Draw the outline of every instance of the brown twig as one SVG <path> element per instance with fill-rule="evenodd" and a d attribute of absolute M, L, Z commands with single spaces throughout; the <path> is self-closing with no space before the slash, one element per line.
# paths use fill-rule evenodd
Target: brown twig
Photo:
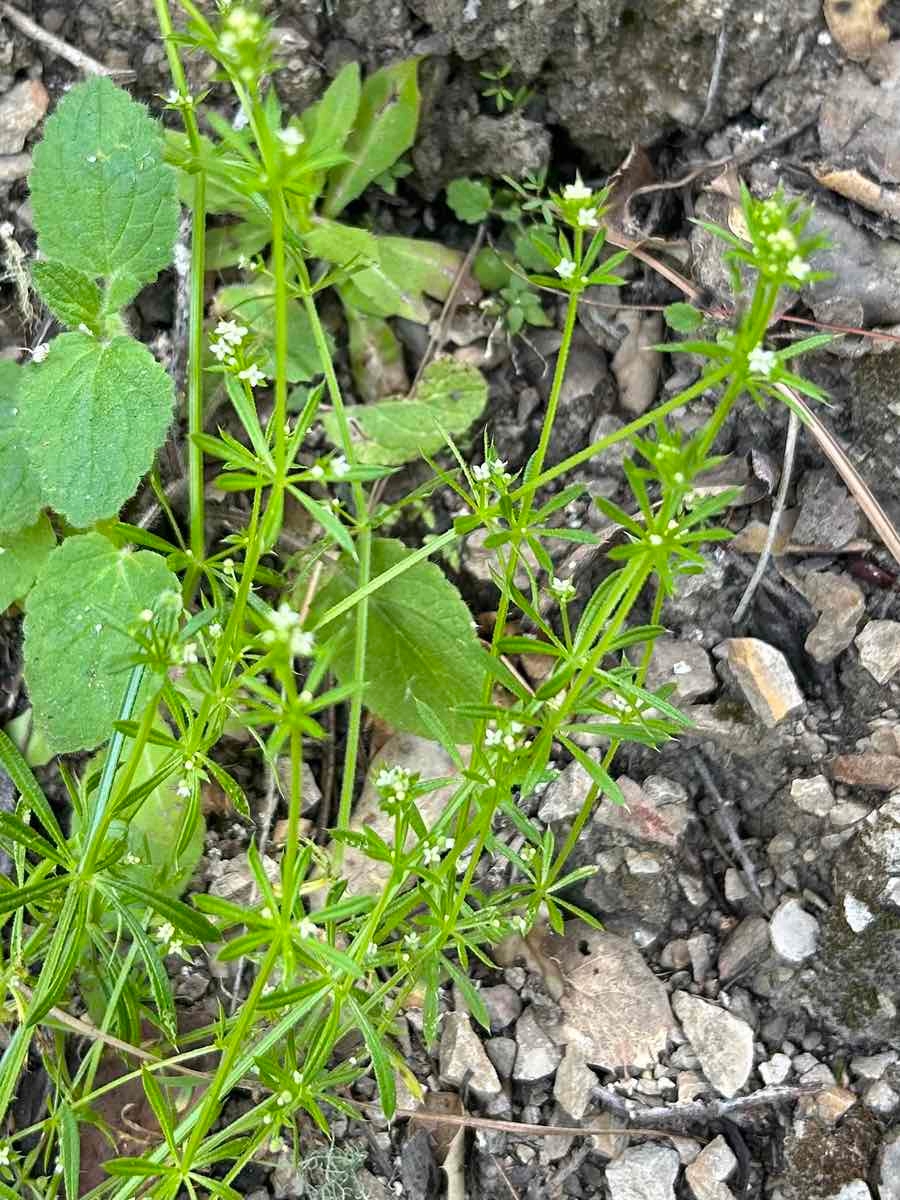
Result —
<path fill-rule="evenodd" d="M 414 393 L 425 369 L 435 354 L 439 352 L 446 338 L 447 329 L 457 306 L 459 290 L 468 271 L 484 240 L 485 234 L 485 223 L 479 226 L 475 237 L 456 273 L 443 307 L 435 332 L 431 336 L 410 388 L 410 394 Z"/>
<path fill-rule="evenodd" d="M 119 70 L 107 67 L 89 55 L 48 31 L 10 4 L 4 1 L 0 3 L 0 14 L 5 17 L 21 32 L 56 55 L 63 58 L 77 68 L 87 74 L 113 76 L 128 78 L 134 77 L 134 72 L 130 70 Z"/>
<path fill-rule="evenodd" d="M 900 535 L 834 436 L 798 393 L 784 383 L 776 383 L 776 387 L 789 405 L 813 434 L 822 450 L 833 464 L 869 521 L 896 562 L 900 565 Z"/>
<path fill-rule="evenodd" d="M 761 1089 L 746 1096 L 729 1099 L 698 1100 L 666 1106 L 639 1108 L 632 1102 L 626 1102 L 617 1097 L 613 1107 L 617 1114 L 630 1123 L 630 1129 L 613 1131 L 620 1133 L 647 1133 L 651 1131 L 644 1125 L 667 1126 L 666 1134 L 685 1126 L 704 1125 L 757 1108 L 794 1101 L 821 1091 L 825 1084 L 812 1084 L 796 1086 L 777 1085 Z M 610 1096 L 607 1088 L 593 1088 L 594 1096 L 602 1103 Z M 659 1133 L 659 1128 L 654 1128 L 652 1132 Z"/>

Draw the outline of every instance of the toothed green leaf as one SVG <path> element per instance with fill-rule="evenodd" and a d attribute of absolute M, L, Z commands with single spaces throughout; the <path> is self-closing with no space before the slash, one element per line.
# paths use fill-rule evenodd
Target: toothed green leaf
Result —
<path fill-rule="evenodd" d="M 42 506 L 41 490 L 37 477 L 31 467 L 23 445 L 19 407 L 23 369 L 13 361 L 0 360 L 0 532 L 16 532 L 35 523 Z"/>
<path fill-rule="evenodd" d="M 0 612 L 27 594 L 56 543 L 55 535 L 47 517 L 42 514 L 35 524 L 14 533 L 0 534 Z"/>

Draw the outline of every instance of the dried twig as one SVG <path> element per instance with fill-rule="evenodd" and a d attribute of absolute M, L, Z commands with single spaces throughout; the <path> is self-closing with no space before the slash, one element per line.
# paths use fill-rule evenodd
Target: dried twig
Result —
<path fill-rule="evenodd" d="M 702 129 L 711 114 L 718 95 L 724 63 L 729 41 L 729 23 L 732 4 L 728 2 L 723 6 L 713 63 L 704 110 L 697 127 Z"/>
<path fill-rule="evenodd" d="M 56 55 L 61 57 L 86 74 L 113 76 L 121 78 L 132 78 L 135 72 L 128 70 L 119 70 L 107 67 L 89 55 L 48 31 L 10 4 L 4 1 L 0 3 L 0 14 L 21 32 Z"/>
<path fill-rule="evenodd" d="M 824 1083 L 794 1086 L 778 1085 L 761 1089 L 746 1096 L 730 1099 L 698 1100 L 671 1105 L 641 1108 L 616 1096 L 616 1103 L 607 1105 L 632 1126 L 629 1130 L 619 1130 L 615 1132 L 650 1132 L 646 1125 L 669 1126 L 667 1132 L 687 1126 L 704 1125 L 757 1108 L 795 1101 L 823 1090 Z M 612 1094 L 607 1088 L 593 1088 L 593 1094 L 601 1104 L 606 1103 Z"/>
<path fill-rule="evenodd" d="M 869 521 L 896 562 L 900 565 L 900 535 L 836 439 L 799 394 L 783 382 L 775 385 L 790 406 L 814 435 L 822 450 L 833 464 Z"/>
<path fill-rule="evenodd" d="M 706 791 L 716 804 L 718 823 L 725 834 L 740 864 L 749 887 L 755 897 L 761 901 L 762 895 L 756 877 L 755 869 L 739 836 L 730 812 L 733 806 L 724 799 L 708 768 L 698 755 L 694 764 Z"/>
<path fill-rule="evenodd" d="M 459 290 L 484 240 L 485 234 L 485 225 L 483 221 L 478 229 L 475 237 L 456 273 L 444 304 L 435 332 L 431 336 L 410 388 L 410 394 L 414 393 L 425 369 L 435 354 L 439 352 L 446 338 L 448 328 L 457 307 Z"/>
<path fill-rule="evenodd" d="M 766 539 L 755 569 L 733 614 L 732 621 L 736 624 L 740 622 L 746 613 L 766 570 L 786 503 L 792 472 L 800 424 L 799 416 L 792 408 L 790 411 L 780 483 L 770 519 Z"/>

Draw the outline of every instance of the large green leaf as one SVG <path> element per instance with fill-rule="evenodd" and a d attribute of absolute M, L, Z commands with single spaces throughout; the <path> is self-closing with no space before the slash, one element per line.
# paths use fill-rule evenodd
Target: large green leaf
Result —
<path fill-rule="evenodd" d="M 445 447 L 446 434 L 457 435 L 465 432 L 483 410 L 487 396 L 487 385 L 481 373 L 473 367 L 445 357 L 432 363 L 426 369 L 412 398 L 394 397 L 372 404 L 348 407 L 346 411 L 353 434 L 357 460 L 367 465 L 397 465 L 419 458 L 422 453 L 433 454 Z M 340 445 L 338 424 L 333 412 L 324 416 L 325 432 L 333 443 Z"/>
<path fill-rule="evenodd" d="M 274 376 L 274 295 L 269 284 L 235 285 L 224 288 L 217 295 L 217 305 L 248 327 L 261 343 L 266 355 L 265 370 L 270 376 Z M 321 373 L 322 368 L 308 317 L 298 301 L 290 301 L 288 308 L 288 338 L 287 379 L 291 382 L 304 382 Z"/>
<path fill-rule="evenodd" d="M 52 340 L 46 361 L 27 367 L 20 402 L 21 434 L 45 501 L 77 526 L 87 526 L 100 519 L 114 516 L 134 491 L 164 439 L 172 414 L 175 393 L 171 379 L 145 346 L 125 335 L 104 343 L 87 334 L 72 331 Z"/>
<path fill-rule="evenodd" d="M 360 104 L 361 90 L 359 63 L 351 62 L 344 66 L 318 101 L 303 113 L 301 123 L 307 140 L 306 147 L 309 154 L 314 157 L 327 150 L 342 148 L 353 127 Z"/>
<path fill-rule="evenodd" d="M 65 324 L 76 329 L 83 325 L 96 334 L 101 333 L 101 317 L 103 306 L 103 296 L 96 282 L 81 271 L 58 262 L 48 261 L 37 261 L 32 268 L 33 282 L 48 308 Z"/>
<path fill-rule="evenodd" d="M 15 601 L 23 598 L 30 589 L 56 542 L 55 534 L 46 515 L 41 515 L 35 524 L 14 533 L 0 534 L 0 613 Z"/>
<path fill-rule="evenodd" d="M 451 736 L 461 744 L 472 740 L 472 722 L 453 711 L 454 706 L 480 698 L 485 669 L 485 655 L 474 631 L 471 616 L 460 595 L 435 564 L 421 561 L 373 593 L 369 600 L 368 637 L 365 670 L 365 702 L 370 709 L 396 727 L 430 738 L 432 731 L 420 715 L 418 701 L 439 713 Z M 347 556 L 342 556 L 334 575 L 316 597 L 316 611 L 319 615 L 351 594 L 357 587 L 356 569 Z M 332 666 L 341 684 L 353 683 L 355 616 L 351 610 L 341 618 Z M 375 539 L 372 552 L 372 576 L 378 575 L 402 562 L 409 552 L 402 542 L 391 539 Z"/>
<path fill-rule="evenodd" d="M 34 524 L 42 506 L 40 485 L 24 449 L 19 408 L 23 370 L 18 364 L 9 360 L 0 360 L 0 531 L 15 532 Z"/>
<path fill-rule="evenodd" d="M 122 305 L 171 262 L 179 218 L 175 172 L 163 161 L 161 128 L 145 109 L 106 77 L 96 76 L 72 88 L 46 123 L 43 139 L 35 151 L 30 183 L 35 226 L 42 255 L 91 276 L 114 282 L 117 307 Z"/>
<path fill-rule="evenodd" d="M 442 301 L 447 298 L 463 262 L 463 255 L 458 251 L 433 241 L 396 237 L 378 237 L 377 242 L 379 259 L 387 276 L 396 282 Z"/>
<path fill-rule="evenodd" d="M 392 165 L 413 144 L 419 117 L 419 94 L 417 80 L 418 59 L 410 59 L 395 65 L 383 68 L 368 78 L 364 84 L 353 129 L 345 144 L 345 149 L 350 161 L 332 171 L 324 207 L 325 216 L 335 217 L 375 179 Z"/>
<path fill-rule="evenodd" d="M 52 552 L 27 600 L 25 626 L 25 678 L 35 716 L 36 726 L 56 753 L 94 748 L 109 736 L 126 688 L 128 660 L 136 647 L 125 631 L 164 591 L 178 589 L 177 580 L 168 570 L 162 557 L 152 552 L 119 549 L 100 534 L 93 532 L 68 538 Z"/>

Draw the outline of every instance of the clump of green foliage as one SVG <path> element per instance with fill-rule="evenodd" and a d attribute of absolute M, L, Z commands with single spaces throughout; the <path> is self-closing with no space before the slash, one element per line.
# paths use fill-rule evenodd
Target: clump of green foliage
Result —
<path fill-rule="evenodd" d="M 548 469 L 546 462 L 581 296 L 590 285 L 616 283 L 621 251 L 604 258 L 603 197 L 577 180 L 558 191 L 529 188 L 527 287 L 551 290 L 565 305 L 562 339 L 538 444 L 521 473 L 511 473 L 487 440 L 483 462 L 470 462 L 455 443 L 484 409 L 486 384 L 473 369 L 438 359 L 412 394 L 347 405 L 317 303 L 333 287 L 348 310 L 382 321 L 392 314 L 418 317 L 424 294 L 441 297 L 450 262 L 442 248 L 382 237 L 336 220 L 409 147 L 415 128 L 415 63 L 391 68 L 363 82 L 346 67 L 311 111 L 287 115 L 277 100 L 268 24 L 251 6 L 225 2 L 215 22 L 185 0 L 186 30 L 175 34 L 167 0 L 155 0 L 185 135 L 166 139 L 148 112 L 103 78 L 74 87 L 48 123 L 31 180 L 39 253 L 33 284 L 65 329 L 25 368 L 2 363 L 0 421 L 0 594 L 25 601 L 26 680 L 37 726 L 54 753 L 102 749 L 86 767 L 57 764 L 73 810 L 66 832 L 22 755 L 0 732 L 0 759 L 19 793 L 15 812 L 0 814 L 0 844 L 13 861 L 13 879 L 0 879 L 0 1005 L 13 1030 L 0 1063 L 0 1112 L 7 1112 L 30 1055 L 39 1057 L 53 1084 L 47 1114 L 0 1145 L 0 1197 L 78 1196 L 81 1124 L 103 1123 L 96 1106 L 103 1093 L 139 1078 L 160 1134 L 140 1156 L 110 1158 L 97 1197 L 208 1195 L 234 1200 L 241 1167 L 338 1114 L 358 1115 L 354 1085 L 374 1073 L 385 1113 L 394 1112 L 397 1074 L 409 1074 L 391 1034 L 411 995 L 423 997 L 425 1037 L 437 1038 L 441 984 L 456 983 L 476 1020 L 490 1023 L 467 969 L 508 932 L 526 932 L 542 914 L 561 931 L 572 886 L 591 870 L 569 871 L 568 856 L 598 800 L 623 801 L 609 768 L 623 741 L 658 747 L 687 724 L 666 696 L 644 686 L 664 601 L 684 573 L 703 570 L 702 545 L 727 535 L 713 524 L 728 497 L 697 494 L 719 431 L 741 396 L 781 399 L 781 383 L 818 395 L 789 365 L 820 337 L 774 352 L 763 345 L 779 290 L 811 279 L 804 213 L 781 198 L 743 200 L 751 245 L 719 230 L 755 281 L 733 330 L 669 347 L 703 356 L 700 380 L 653 411 Z M 180 192 L 191 206 L 193 230 L 187 407 L 189 515 L 186 531 L 170 512 L 169 538 L 119 520 L 119 510 L 150 468 L 173 415 L 173 383 L 128 329 L 126 306 L 172 259 Z M 217 752 L 222 738 L 242 729 L 288 778 L 285 844 L 274 882 L 253 839 L 247 852 L 257 897 L 243 904 L 205 895 L 180 897 L 202 845 L 201 785 L 214 780 L 247 822 L 251 807 Z M 629 444 L 630 510 L 597 501 L 626 534 L 609 574 L 572 621 L 573 587 L 554 577 L 554 546 L 594 540 L 590 531 L 557 527 L 553 518 L 583 490 L 555 483 L 618 441 Z M 372 780 L 392 835 L 351 826 L 364 710 L 441 743 L 455 768 L 449 780 L 429 781 L 396 763 Z M 188 1034 L 180 1030 L 167 966 L 192 950 L 251 964 L 249 990 L 233 1013 Z M 380 502 L 379 480 L 421 455 L 464 514 L 416 549 L 378 533 L 420 490 L 390 507 Z M 347 708 L 339 806 L 327 850 L 300 835 L 304 748 L 326 736 L 324 713 Z M 478 529 L 496 558 L 497 618 L 489 647 L 480 643 L 461 595 L 429 559 Z M 518 802 L 549 776 L 555 746 L 584 765 L 594 784 L 562 845 L 525 816 Z M 209 54 L 247 117 L 240 131 L 206 113 L 214 138 L 200 133 L 202 98 L 188 94 L 181 54 Z M 217 487 L 247 496 L 247 524 L 218 549 L 205 545 L 204 488 L 207 462 L 218 462 Z M 236 256 L 255 262 L 254 280 L 210 331 L 205 312 L 206 269 Z M 289 571 L 279 543 L 288 499 L 304 507 L 317 532 L 299 568 Z M 348 890 L 341 863 L 348 848 L 370 859 L 381 883 L 369 893 Z M 78 1063 L 61 1051 L 79 1002 L 99 1033 Z M 701 395 L 716 397 L 711 420 L 688 438 L 667 418 Z M 128 1072 L 111 1084 L 97 1083 L 105 1040 L 133 1049 Z M 533 691 L 504 662 L 517 652 L 548 656 L 551 669 Z M 489 893 L 475 879 L 485 852 L 508 861 L 512 883 Z M 216 434 L 205 428 L 209 381 L 222 385 L 231 410 Z M 214 1059 L 193 1104 L 177 1103 L 196 1058 Z M 439 818 L 427 824 L 421 802 L 438 785 L 451 789 Z M 304 447 L 317 420 L 335 449 L 317 457 Z M 652 593 L 651 621 L 632 624 L 635 603 Z M 582 750 L 582 734 L 604 739 L 601 762 Z M 509 635 L 511 617 L 530 620 L 535 636 Z M 289 387 L 301 376 L 313 385 L 292 406 Z M 501 819 L 518 832 L 515 843 L 497 835 Z M 236 1089 L 253 1103 L 227 1110 Z M 208 230 L 209 214 L 234 220 Z M 544 615 L 548 590 L 559 620 Z"/>

